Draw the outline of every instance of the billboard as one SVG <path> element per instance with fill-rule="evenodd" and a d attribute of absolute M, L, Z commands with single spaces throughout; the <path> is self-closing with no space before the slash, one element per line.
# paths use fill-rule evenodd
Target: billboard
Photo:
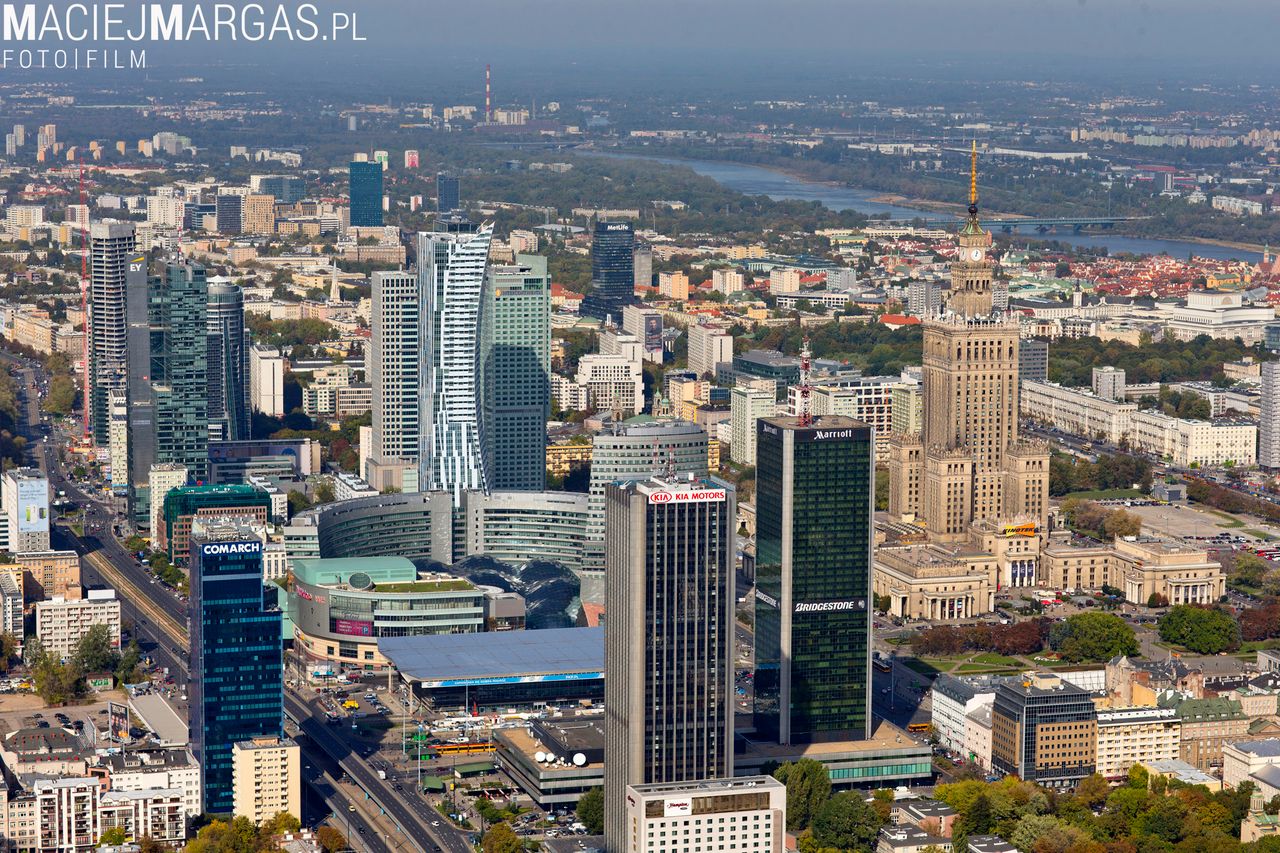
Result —
<path fill-rule="evenodd" d="M 49 512 L 48 481 L 43 479 L 20 479 L 17 483 L 18 533 L 41 533 L 49 531 Z"/>
<path fill-rule="evenodd" d="M 603 672 L 586 672 L 516 676 L 483 677 L 460 679 L 449 679 L 430 681 L 422 681 L 420 685 L 422 689 L 443 688 L 464 686 L 471 687 L 491 685 L 529 684 L 603 679 Z"/>
<path fill-rule="evenodd" d="M 337 634 L 366 637 L 372 636 L 373 632 L 373 622 L 345 619 L 333 619 L 333 632 Z"/>
<path fill-rule="evenodd" d="M 207 556 L 254 555 L 262 553 L 263 545 L 260 540 L 250 540 L 248 541 L 224 542 L 209 543 L 201 545 L 201 556 Z"/>
<path fill-rule="evenodd" d="M 723 502 L 726 498 L 726 489 L 699 489 L 685 491 L 658 491 L 651 493 L 648 497 L 648 504 Z"/>
<path fill-rule="evenodd" d="M 129 742 L 130 738 L 129 733 L 130 727 L 128 706 L 122 704 L 114 703 L 108 703 L 108 717 L 109 737 L 112 742 L 123 743 Z"/>

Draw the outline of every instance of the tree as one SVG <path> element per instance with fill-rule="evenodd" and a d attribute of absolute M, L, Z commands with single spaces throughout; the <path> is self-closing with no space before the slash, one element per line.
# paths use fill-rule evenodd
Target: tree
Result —
<path fill-rule="evenodd" d="M 347 849 L 348 841 L 344 834 L 334 826 L 323 825 L 316 832 L 316 840 L 326 853 L 335 853 Z"/>
<path fill-rule="evenodd" d="M 822 847 L 832 847 L 844 850 L 861 849 L 874 849 L 882 819 L 858 792 L 842 792 L 829 799 L 813 818 L 813 837 Z"/>
<path fill-rule="evenodd" d="M 120 657 L 113 644 L 109 628 L 104 624 L 95 624 L 82 636 L 72 657 L 73 661 L 85 672 L 114 672 L 119 663 Z"/>
<path fill-rule="evenodd" d="M 825 766 L 813 759 L 802 759 L 796 762 L 788 762 L 779 767 L 772 775 L 787 787 L 787 828 L 792 831 L 799 831 L 808 827 L 818 812 L 831 796 L 831 783 L 829 774 Z"/>
<path fill-rule="evenodd" d="M 577 817 L 587 828 L 588 833 L 594 835 L 602 834 L 604 830 L 604 797 L 602 788 L 596 787 L 589 791 L 580 798 L 576 808 Z"/>
<path fill-rule="evenodd" d="M 1216 607 L 1203 607 L 1192 605 L 1177 605 L 1162 616 L 1158 624 L 1159 635 L 1163 640 L 1184 646 L 1190 650 L 1202 654 L 1214 654 L 1239 648 L 1241 636 L 1240 626 L 1229 612 Z"/>
<path fill-rule="evenodd" d="M 127 835 L 123 827 L 116 826 L 104 831 L 100 837 L 98 847 L 109 846 L 118 846 L 124 844 L 128 839 Z"/>
<path fill-rule="evenodd" d="M 990 833 L 994 827 L 995 821 L 991 800 L 984 791 L 974 799 L 971 806 L 959 815 L 956 825 L 957 830 L 962 830 L 966 836 Z"/>
<path fill-rule="evenodd" d="M 1110 785 L 1104 777 L 1099 774 L 1095 773 L 1082 780 L 1077 786 L 1075 793 L 1075 798 L 1088 808 L 1093 809 L 1104 804 L 1111 791 Z"/>
<path fill-rule="evenodd" d="M 499 822 L 491 827 L 485 834 L 482 843 L 483 853 L 521 853 L 524 848 L 523 843 L 510 826 L 504 822 Z"/>
<path fill-rule="evenodd" d="M 1268 572 L 1268 568 L 1266 562 L 1254 554 L 1247 552 L 1240 552 L 1235 556 L 1234 569 L 1232 573 L 1234 579 L 1245 584 L 1256 587 L 1262 583 Z"/>
<path fill-rule="evenodd" d="M 1087 661 L 1103 661 L 1119 655 L 1136 655 L 1139 650 L 1133 629 L 1121 617 L 1107 613 L 1091 612 L 1072 615 L 1063 623 L 1059 623 L 1050 634 L 1051 645 L 1066 659 L 1074 662 Z"/>
<path fill-rule="evenodd" d="M 282 811 L 263 823 L 260 828 L 260 834 L 265 837 L 298 832 L 301 828 L 300 820 L 286 811 Z"/>

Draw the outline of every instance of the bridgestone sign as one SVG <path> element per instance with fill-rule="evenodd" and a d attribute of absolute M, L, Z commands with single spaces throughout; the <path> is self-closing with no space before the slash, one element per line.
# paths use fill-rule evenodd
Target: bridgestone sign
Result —
<path fill-rule="evenodd" d="M 851 601 L 811 602 L 797 602 L 794 607 L 794 613 L 831 612 L 862 611 L 866 609 L 866 600 L 859 599 Z"/>

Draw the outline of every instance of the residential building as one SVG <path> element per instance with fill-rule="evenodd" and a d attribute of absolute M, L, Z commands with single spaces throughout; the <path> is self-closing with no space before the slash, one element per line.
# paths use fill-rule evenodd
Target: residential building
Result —
<path fill-rule="evenodd" d="M 106 833 L 117 828 L 129 839 L 148 837 L 164 846 L 176 848 L 186 840 L 188 822 L 184 809 L 183 792 L 175 789 L 153 789 L 141 791 L 129 791 L 109 790 L 102 793 L 98 805 L 101 832 Z"/>
<path fill-rule="evenodd" d="M 550 283 L 545 257 L 520 255 L 515 265 L 489 268 L 485 280 L 480 313 L 480 383 L 482 390 L 482 448 L 491 490 L 543 491 L 546 483 L 546 426 L 551 410 L 550 371 Z"/>
<path fill-rule="evenodd" d="M 1094 395 L 1103 399 L 1115 401 L 1121 401 L 1126 399 L 1125 388 L 1125 370 L 1111 366 L 1104 366 L 1092 368 L 1092 391 Z"/>
<path fill-rule="evenodd" d="M 595 223 L 592 247 L 592 291 L 584 298 L 580 311 L 583 315 L 603 319 L 612 317 L 616 323 L 625 306 L 635 301 L 634 292 L 634 231 L 631 223 L 600 220 Z"/>
<path fill-rule="evenodd" d="M 611 483 L 606 491 L 606 608 L 609 630 L 606 636 L 605 701 L 610 711 L 605 718 L 605 799 L 622 804 L 629 786 L 659 783 L 689 783 L 733 775 L 734 653 L 734 575 L 736 516 L 734 487 L 715 478 L 671 478 Z M 624 851 L 629 830 L 622 808 L 606 814 L 607 848 Z"/>
<path fill-rule="evenodd" d="M 574 382 L 581 391 L 586 404 L 581 408 L 593 408 L 599 411 L 621 413 L 622 417 L 629 417 L 642 411 L 645 403 L 643 372 L 641 364 L 621 355 L 588 354 L 580 358 Z M 561 408 L 565 407 L 565 401 L 560 399 Z"/>
<path fill-rule="evenodd" d="M 699 851 L 725 849 L 749 853 L 778 853 L 784 849 L 786 833 L 786 787 L 770 776 L 750 776 L 664 784 L 628 785 L 625 790 L 625 811 L 619 797 L 619 824 L 623 831 L 611 849 L 622 851 L 662 851 L 666 853 L 695 853 Z"/>
<path fill-rule="evenodd" d="M 1112 782 L 1123 780 L 1134 765 L 1180 758 L 1181 722 L 1174 709 L 1141 707 L 1099 710 L 1097 714 L 1097 747 L 1096 772 Z"/>
<path fill-rule="evenodd" d="M 963 748 L 961 753 L 967 761 L 974 764 L 988 773 L 992 765 L 992 725 L 993 703 L 979 706 L 966 715 Z"/>
<path fill-rule="evenodd" d="M 689 300 L 689 280 L 687 275 L 682 271 L 659 272 L 658 279 L 659 294 L 667 298 L 681 302 Z"/>
<path fill-rule="evenodd" d="M 26 604 L 59 596 L 70 599 L 82 596 L 80 556 L 76 551 L 45 551 L 21 553 L 14 556 L 14 561 L 22 570 L 22 588 Z"/>
<path fill-rule="evenodd" d="M 372 298 L 371 335 L 366 364 L 368 380 L 373 390 L 373 445 L 371 455 L 374 460 L 417 462 L 421 432 L 420 391 L 421 363 L 422 305 L 419 299 L 418 279 L 413 273 L 376 271 L 372 275 Z"/>
<path fill-rule="evenodd" d="M 115 222 L 100 222 L 90 226 L 90 298 L 93 308 L 89 321 L 90 339 L 90 400 L 94 442 L 100 446 L 108 446 L 109 414 L 109 391 L 126 387 L 128 368 L 126 301 L 127 278 L 141 276 L 145 287 L 146 268 L 135 254 L 135 227 L 133 223 Z"/>
<path fill-rule="evenodd" d="M 192 534 L 191 561 L 190 706 L 190 734 L 194 754 L 202 772 L 203 812 L 228 813 L 235 809 L 233 750 L 235 743 L 261 736 L 281 736 L 283 721 L 283 678 L 280 611 L 265 609 L 263 596 L 262 541 L 245 528 L 225 524 L 200 526 Z"/>
<path fill-rule="evenodd" d="M 974 677 L 964 678 L 943 674 L 934 679 L 931 689 L 931 725 L 941 747 L 963 755 L 966 742 L 966 717 L 980 708 L 994 704 L 995 691 L 998 681 L 990 677 Z"/>
<path fill-rule="evenodd" d="M 301 797 L 302 777 L 299 745 L 290 739 L 272 735 L 257 737 L 237 742 L 232 746 L 233 815 L 247 818 L 258 826 L 282 812 L 295 816 L 302 815 Z"/>
<path fill-rule="evenodd" d="M 731 268 L 720 268 L 712 271 L 712 289 L 727 296 L 745 290 L 745 275 L 742 270 Z"/>
<path fill-rule="evenodd" d="M 349 195 L 350 199 L 349 220 L 349 227 L 381 227 L 383 223 L 383 168 L 381 163 L 353 161 L 349 165 Z"/>
<path fill-rule="evenodd" d="M 998 773 L 1014 776 L 1050 788 L 1072 788 L 1082 779 L 1094 773 L 1096 765 L 1097 713 L 1088 692 L 1052 674 L 1029 673 L 1023 680 L 1003 683 L 997 687 L 992 717 L 992 770 Z"/>
<path fill-rule="evenodd" d="M 251 193 L 245 196 L 243 202 L 243 232 L 247 234 L 260 235 L 267 235 L 275 233 L 275 199 L 272 195 Z"/>
<path fill-rule="evenodd" d="M 1261 387 L 1260 414 L 1258 422 L 1258 464 L 1265 469 L 1280 469 L 1280 362 L 1268 361 L 1261 364 Z"/>
<path fill-rule="evenodd" d="M 7 633 L 19 640 L 24 637 L 24 593 L 22 585 L 22 576 L 20 572 L 5 571 L 0 573 L 0 632 Z"/>
<path fill-rule="evenodd" d="M 1223 766 L 1225 744 L 1246 740 L 1250 719 L 1243 711 L 1239 702 L 1223 698 L 1184 699 L 1178 694 L 1167 694 L 1159 699 L 1160 706 L 1174 708 L 1181 723 L 1180 759 L 1201 771 L 1209 771 Z"/>
<path fill-rule="evenodd" d="M 1271 738 L 1230 743 L 1224 743 L 1222 749 L 1222 782 L 1225 787 L 1238 788 L 1241 783 L 1249 781 L 1251 776 L 1266 767 L 1280 764 L 1280 738 Z"/>
<path fill-rule="evenodd" d="M 622 310 L 622 329 L 642 342 L 646 360 L 660 364 L 664 361 L 663 330 L 662 314 L 656 310 L 639 305 L 626 305 Z"/>
<path fill-rule="evenodd" d="M 493 225 L 487 224 L 478 228 L 469 225 L 459 230 L 418 234 L 418 293 L 422 304 L 419 339 L 424 344 L 417 357 L 421 359 L 420 378 L 424 380 L 414 391 L 420 410 L 421 433 L 418 446 L 419 480 L 427 489 L 450 491 L 457 497 L 467 489 L 490 489 L 488 474 L 484 469 L 481 442 L 481 393 L 476 381 L 480 371 L 480 313 Z"/>
<path fill-rule="evenodd" d="M 1137 403 L 1124 401 L 1123 396 L 1116 398 L 1103 397 L 1089 390 L 1069 388 L 1045 381 L 1022 380 L 1019 411 L 1024 415 L 1042 423 L 1091 440 L 1099 440 L 1114 444 L 1129 440 L 1133 430 L 1132 418 L 1138 411 Z"/>
<path fill-rule="evenodd" d="M 714 379 L 722 367 L 731 367 L 733 357 L 733 337 L 724 329 L 709 325 L 699 324 L 690 326 L 688 330 L 688 365 L 690 370 L 695 371 L 698 376 L 709 376 Z"/>
<path fill-rule="evenodd" d="M 646 244 L 637 244 L 633 252 L 633 281 L 635 287 L 651 287 L 653 283 L 653 274 L 652 270 L 653 260 L 652 248 Z"/>
<path fill-rule="evenodd" d="M 109 782 L 110 789 L 116 791 L 181 790 L 183 810 L 188 820 L 200 816 L 202 808 L 200 770 L 192 753 L 185 746 L 172 748 L 152 747 L 130 748 L 111 751 L 97 759 Z"/>
<path fill-rule="evenodd" d="M 944 285 L 941 281 L 925 280 L 911 280 L 907 286 L 907 314 L 919 317 L 928 317 L 933 316 L 941 312 L 943 305 Z"/>
<path fill-rule="evenodd" d="M 730 395 L 730 408 L 731 436 L 730 458 L 740 466 L 752 466 L 756 465 L 757 421 L 762 418 L 773 417 L 778 411 L 775 391 L 766 389 L 739 385 L 732 389 Z"/>
<path fill-rule="evenodd" d="M 890 428 L 885 438 L 886 443 L 890 435 L 919 433 L 923 426 L 923 389 L 918 381 L 902 381 L 892 386 L 890 405 Z"/>
<path fill-rule="evenodd" d="M 1229 462 L 1234 465 L 1245 467 L 1255 464 L 1258 444 L 1258 427 L 1253 423 L 1230 421 L 1204 421 L 1178 418 L 1156 411 L 1139 411 L 1131 416 L 1130 446 L 1134 449 L 1161 457 L 1176 467 L 1185 468 L 1225 464 Z"/>
<path fill-rule="evenodd" d="M 803 272 L 795 268 L 784 268 L 780 267 L 769 271 L 769 293 L 776 295 L 782 293 L 797 293 L 800 289 Z"/>
<path fill-rule="evenodd" d="M 812 389 L 811 410 L 814 415 L 837 415 L 854 419 L 872 427 L 875 438 L 877 462 L 887 462 L 892 423 L 893 389 L 902 382 L 898 376 L 883 376 L 863 377 L 839 377 L 829 383 L 816 384 Z M 788 389 L 790 398 L 789 413 L 796 414 L 799 409 L 799 388 Z"/>
<path fill-rule="evenodd" d="M 872 522 L 874 495 L 874 448 L 872 430 L 864 424 L 841 416 L 818 416 L 809 421 L 786 416 L 758 420 L 756 508 L 756 595 L 754 605 L 756 639 L 754 720 L 759 736 L 783 744 L 868 739 L 872 728 L 870 649 L 871 638 Z"/>
<path fill-rule="evenodd" d="M 80 641 L 94 625 L 105 625 L 113 647 L 119 649 L 121 642 L 121 603 L 113 589 L 90 589 L 84 599 L 74 600 L 56 597 L 48 601 L 37 602 L 35 606 L 35 632 L 47 653 L 55 655 L 64 660 L 73 656 Z"/>
<path fill-rule="evenodd" d="M 210 440 L 242 441 L 250 438 L 249 369 L 249 331 L 245 324 L 243 294 L 241 288 L 221 277 L 207 283 L 207 351 L 208 413 Z"/>
<path fill-rule="evenodd" d="M 37 468 L 13 468 L 6 471 L 0 479 L 0 504 L 7 527 L 8 537 L 8 551 L 12 553 L 45 552 L 50 549 L 50 495 L 49 479 Z"/>
<path fill-rule="evenodd" d="M 163 511 L 165 498 L 173 490 L 186 485 L 189 479 L 189 473 L 185 465 L 177 463 L 158 463 L 151 466 L 148 479 L 150 500 L 149 505 L 149 521 L 146 530 L 151 532 L 153 537 L 163 524 Z"/>
<path fill-rule="evenodd" d="M 249 397 L 251 410 L 273 417 L 284 417 L 283 374 L 283 355 L 278 347 L 262 344 L 253 344 L 249 351 Z"/>

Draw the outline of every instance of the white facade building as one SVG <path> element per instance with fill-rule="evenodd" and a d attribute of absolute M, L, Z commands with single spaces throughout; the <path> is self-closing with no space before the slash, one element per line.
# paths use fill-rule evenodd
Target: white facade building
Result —
<path fill-rule="evenodd" d="M 786 787 L 769 775 L 676 783 L 662 783 L 627 786 L 625 836 L 620 842 L 619 850 L 640 853 L 701 853 L 705 851 L 730 850 L 740 853 L 782 853 L 786 834 Z"/>
<path fill-rule="evenodd" d="M 281 417 L 285 414 L 284 407 L 283 378 L 283 355 L 278 347 L 255 343 L 249 350 L 249 368 L 250 404 L 252 409 L 273 417 Z"/>
<path fill-rule="evenodd" d="M 1125 399 L 1125 384 L 1126 376 L 1124 370 L 1111 366 L 1093 367 L 1091 376 L 1093 394 L 1104 399 L 1116 401 Z"/>
<path fill-rule="evenodd" d="M 153 542 L 162 523 L 164 499 L 171 490 L 185 486 L 188 480 L 188 471 L 185 465 L 178 463 L 158 463 L 149 468 L 150 507 L 150 530 Z"/>
<path fill-rule="evenodd" d="M 1092 439 L 1099 438 L 1116 445 L 1132 432 L 1132 417 L 1138 412 L 1138 405 L 1097 395 L 1085 389 L 1070 388 L 1046 381 L 1023 380 L 1020 384 L 1020 414 L 1074 434 Z"/>
<path fill-rule="evenodd" d="M 1192 465 L 1219 465 L 1229 461 L 1238 466 L 1249 466 L 1256 463 L 1258 426 L 1250 423 L 1213 422 L 1175 418 L 1160 412 L 1142 411 L 1132 414 L 1130 443 L 1133 448 L 1168 459 L 1177 467 L 1188 468 Z"/>
<path fill-rule="evenodd" d="M 791 268 L 777 268 L 770 271 L 769 278 L 769 290 L 770 294 L 789 293 L 795 293 L 800 291 L 800 285 L 803 274 L 799 269 Z"/>
<path fill-rule="evenodd" d="M 932 703 L 931 723 L 940 745 L 949 750 L 960 753 L 965 749 L 966 735 L 966 717 L 979 708 L 993 706 L 997 684 L 986 679 L 966 679 L 945 675 L 936 679 L 931 689 Z"/>
<path fill-rule="evenodd" d="M 852 380 L 843 380 L 837 385 L 818 385 L 812 389 L 811 410 L 813 415 L 840 415 L 854 418 L 873 427 L 876 451 L 876 461 L 882 463 L 888 461 L 888 442 L 893 429 L 893 411 L 894 389 L 903 383 L 898 376 L 880 376 L 876 377 L 862 377 Z M 788 388 L 789 410 L 793 413 L 798 413 L 798 387 Z"/>
<path fill-rule="evenodd" d="M 420 418 L 419 393 L 425 393 L 419 382 L 421 368 L 420 319 L 422 308 L 418 295 L 418 279 L 413 273 L 380 271 L 372 273 L 371 334 L 366 360 L 366 374 L 372 389 L 372 439 L 371 458 L 379 462 L 397 460 L 416 462 L 419 450 Z"/>
<path fill-rule="evenodd" d="M 1175 708 L 1154 708 L 1142 707 L 1099 710 L 1097 714 L 1097 749 L 1096 772 L 1111 781 L 1124 778 L 1135 764 L 1149 764 L 1154 761 L 1179 759 L 1181 738 L 1181 723 Z"/>
<path fill-rule="evenodd" d="M 46 651 L 66 659 L 74 653 L 78 644 L 93 625 L 106 624 L 113 646 L 118 649 L 120 645 L 121 621 L 121 604 L 113 589 L 88 590 L 86 599 L 70 601 L 60 597 L 36 603 L 36 635 L 43 645 Z"/>
<path fill-rule="evenodd" d="M 1167 334 L 1178 340 L 1189 341 L 1200 335 L 1227 339 L 1239 337 L 1245 344 L 1251 345 L 1264 341 L 1265 326 L 1276 319 L 1275 310 L 1268 306 L 1245 306 L 1240 292 L 1190 291 L 1187 296 L 1185 305 L 1173 308 L 1166 329 Z"/>
<path fill-rule="evenodd" d="M 732 365 L 734 340 L 723 328 L 706 325 L 691 325 L 688 330 L 688 367 L 700 376 L 709 375 L 714 378 L 721 365 Z"/>
<path fill-rule="evenodd" d="M 574 384 L 585 390 L 586 406 L 601 411 L 620 410 L 626 418 L 644 409 L 644 385 L 641 364 L 624 356 L 616 355 L 588 354 L 580 358 Z M 562 408 L 566 404 L 561 400 Z"/>
<path fill-rule="evenodd" d="M 100 760 L 108 775 L 111 790 L 118 791 L 179 790 L 186 818 L 198 817 L 202 812 L 201 779 L 200 768 L 188 747 L 154 748 L 126 749 L 103 756 Z"/>
<path fill-rule="evenodd" d="M 36 468 L 16 468 L 5 472 L 0 482 L 0 500 L 8 532 L 8 547 L 11 553 L 24 553 L 50 550 L 50 517 L 49 480 Z"/>
<path fill-rule="evenodd" d="M 1261 363 L 1261 394 L 1258 441 L 1258 465 L 1271 469 L 1280 468 L 1280 362 L 1273 361 Z"/>
<path fill-rule="evenodd" d="M 721 269 L 712 270 L 712 289 L 727 296 L 745 289 L 745 274 L 739 269 Z"/>
<path fill-rule="evenodd" d="M 753 467 L 756 463 L 757 422 L 760 418 L 776 416 L 778 408 L 774 391 L 757 388 L 738 386 L 731 389 L 730 400 L 730 420 L 732 432 L 730 447 L 730 459 L 740 465 Z"/>

